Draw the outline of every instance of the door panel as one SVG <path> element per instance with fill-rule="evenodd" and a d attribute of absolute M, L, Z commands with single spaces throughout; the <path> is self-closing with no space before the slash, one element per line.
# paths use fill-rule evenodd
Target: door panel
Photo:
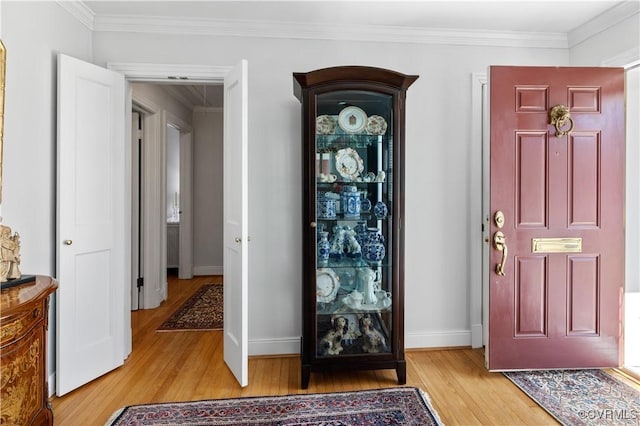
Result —
<path fill-rule="evenodd" d="M 518 337 L 522 337 L 545 336 L 547 334 L 546 313 L 547 284 L 546 275 L 547 267 L 546 258 L 542 257 L 523 257 L 516 257 L 515 306 L 515 319 L 516 323 L 515 334 Z"/>
<path fill-rule="evenodd" d="M 600 143 L 599 132 L 582 132 L 569 134 L 569 183 L 568 188 L 569 228 L 584 228 L 589 227 L 596 230 L 599 225 L 598 216 L 598 208 L 600 204 L 599 171 L 601 167 L 600 162 Z"/>
<path fill-rule="evenodd" d="M 248 123 L 247 62 L 243 60 L 225 77 L 224 84 L 224 261 L 224 360 L 242 387 L 248 385 L 248 231 Z"/>
<path fill-rule="evenodd" d="M 490 67 L 490 214 L 504 212 L 504 227 L 500 228 L 495 221 L 491 221 L 491 237 L 499 231 L 505 235 L 491 251 L 489 270 L 489 344 L 487 350 L 487 363 L 490 370 L 554 368 L 606 367 L 619 366 L 621 359 L 621 298 L 623 283 L 624 74 L 622 68 Z M 567 106 L 571 117 L 559 129 L 570 133 L 557 135 L 556 128 L 550 124 L 550 109 L 559 104 Z M 504 252 L 504 275 L 499 275 L 496 266 L 502 262 Z"/>
<path fill-rule="evenodd" d="M 516 137 L 517 149 L 516 177 L 516 210 L 517 223 L 519 227 L 546 228 L 547 196 L 546 174 L 547 154 L 547 142 L 546 133 L 537 132 L 517 132 Z"/>
<path fill-rule="evenodd" d="M 57 395 L 62 395 L 92 380 L 122 364 L 125 357 L 125 306 L 125 294 L 129 280 L 130 264 L 130 250 L 128 246 L 129 226 L 126 199 L 130 194 L 130 189 L 125 187 L 126 170 L 125 166 L 124 79 L 122 75 L 64 55 L 58 55 L 58 133 L 57 236 L 57 275 L 59 286 L 57 298 Z"/>

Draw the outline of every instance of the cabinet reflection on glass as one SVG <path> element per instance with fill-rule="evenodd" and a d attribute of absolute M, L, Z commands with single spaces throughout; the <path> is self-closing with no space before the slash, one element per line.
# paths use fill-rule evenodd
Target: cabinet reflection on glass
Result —
<path fill-rule="evenodd" d="M 400 226 L 404 209 L 403 198 L 396 196 L 402 193 L 404 162 L 404 102 L 407 89 L 418 77 L 372 67 L 347 66 L 322 69 L 306 73 L 294 73 L 294 94 L 302 102 L 303 186 L 303 278 L 302 388 L 308 387 L 311 372 L 329 369 L 396 369 L 399 384 L 406 383 L 406 364 L 404 358 L 404 316 L 403 309 L 404 287 L 404 230 Z"/>

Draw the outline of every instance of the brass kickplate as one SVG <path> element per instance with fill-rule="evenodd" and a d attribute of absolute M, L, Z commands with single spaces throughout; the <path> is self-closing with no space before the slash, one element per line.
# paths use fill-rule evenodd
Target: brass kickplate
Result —
<path fill-rule="evenodd" d="M 532 238 L 532 253 L 582 253 L 582 238 Z"/>

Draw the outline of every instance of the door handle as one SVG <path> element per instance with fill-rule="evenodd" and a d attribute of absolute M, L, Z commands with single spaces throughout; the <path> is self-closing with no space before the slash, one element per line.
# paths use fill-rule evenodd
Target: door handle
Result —
<path fill-rule="evenodd" d="M 234 241 L 237 243 L 241 243 L 241 238 L 239 237 L 235 237 Z"/>
<path fill-rule="evenodd" d="M 505 274 L 504 269 L 506 261 L 508 248 L 507 250 L 506 238 L 502 231 L 497 231 L 494 235 L 493 241 L 495 249 L 502 252 L 502 257 L 500 263 L 496 265 L 496 274 L 500 276 L 504 276 Z"/>
<path fill-rule="evenodd" d="M 73 243 L 73 241 L 69 239 L 65 240 L 64 239 L 64 244 L 67 245 L 72 245 Z"/>

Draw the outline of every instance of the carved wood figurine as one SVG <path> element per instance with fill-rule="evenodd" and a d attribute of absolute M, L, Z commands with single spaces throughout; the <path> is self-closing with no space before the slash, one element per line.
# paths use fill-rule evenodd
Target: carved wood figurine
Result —
<path fill-rule="evenodd" d="M 21 273 L 19 268 L 20 260 L 20 237 L 18 233 L 11 234 L 11 228 L 5 225 L 0 225 L 0 282 L 5 282 L 12 279 L 17 279 L 21 277 Z"/>

